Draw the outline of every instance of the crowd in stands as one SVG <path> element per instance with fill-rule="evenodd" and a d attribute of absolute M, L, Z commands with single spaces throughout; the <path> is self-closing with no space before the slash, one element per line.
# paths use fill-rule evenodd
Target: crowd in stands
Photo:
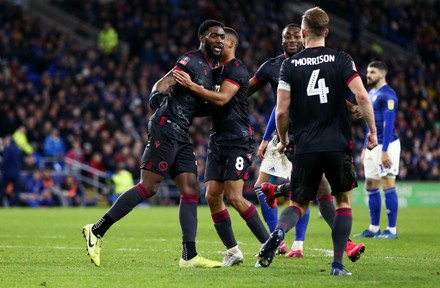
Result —
<path fill-rule="evenodd" d="M 53 4 L 79 17 L 83 23 L 89 23 L 99 28 L 114 29 L 113 40 L 127 42 L 130 53 L 123 53 L 118 44 L 107 50 L 100 46 L 85 49 L 74 35 L 65 34 L 55 26 L 47 27 L 17 6 L 12 6 L 4 0 L 0 0 L 0 140 L 11 134 L 21 153 L 21 169 L 26 171 L 45 170 L 40 164 L 41 157 L 69 157 L 112 175 L 122 166 L 138 181 L 139 163 L 147 137 L 146 124 L 152 112 L 147 101 L 152 85 L 170 69 L 181 54 L 198 48 L 197 27 L 204 19 L 215 18 L 236 29 L 241 37 L 237 54 L 247 66 L 251 76 L 262 62 L 281 53 L 281 30 L 288 22 L 300 22 L 300 17 L 287 9 L 278 9 L 284 1 L 259 1 L 253 0 L 221 1 L 215 4 L 211 1 L 157 0 L 118 0 L 103 4 L 98 1 L 52 0 Z M 359 41 L 342 41 L 337 35 L 330 33 L 327 46 L 348 51 L 354 59 L 363 78 L 368 63 L 373 60 L 384 60 L 389 66 L 388 82 L 397 92 L 400 103 L 397 124 L 402 145 L 401 169 L 399 178 L 403 180 L 440 180 L 439 168 L 440 156 L 440 116 L 439 112 L 440 72 L 439 21 L 424 22 L 425 11 L 434 8 L 420 4 L 406 19 L 410 21 L 411 31 L 421 29 L 427 33 L 422 35 L 415 33 L 408 48 L 414 56 L 404 60 L 397 57 L 385 58 L 376 47 L 361 45 Z M 274 103 L 270 87 L 249 98 L 251 122 L 259 142 Z M 202 181 L 209 123 L 208 118 L 196 118 L 191 131 L 199 161 L 200 176 Z M 403 17 L 404 8 L 397 15 L 365 4 L 360 6 L 365 28 L 390 38 L 377 30 L 377 17 Z M 355 121 L 353 127 L 355 142 L 355 156 L 359 179 L 364 178 L 359 157 L 364 138 L 364 127 L 362 121 Z M 251 177 L 258 175 L 258 161 L 255 161 Z M 422 54 L 430 49 L 431 53 Z"/>

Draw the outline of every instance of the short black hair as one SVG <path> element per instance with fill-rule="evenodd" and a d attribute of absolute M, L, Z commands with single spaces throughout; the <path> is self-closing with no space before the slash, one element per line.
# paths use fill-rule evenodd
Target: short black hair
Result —
<path fill-rule="evenodd" d="M 204 34 L 208 29 L 212 27 L 219 26 L 223 28 L 224 26 L 224 24 L 218 21 L 214 20 L 205 20 L 199 27 L 198 31 L 198 35 L 200 36 Z"/>
<path fill-rule="evenodd" d="M 296 27 L 301 29 L 301 26 L 298 24 L 294 23 L 290 23 L 286 25 L 283 29 L 283 30 L 290 27 Z"/>
<path fill-rule="evenodd" d="M 293 27 L 295 27 L 301 29 L 301 26 L 297 24 L 293 23 L 290 23 L 286 25 L 282 30 L 282 37 L 284 37 L 284 35 L 288 28 Z"/>
<path fill-rule="evenodd" d="M 380 70 L 385 72 L 385 75 L 388 71 L 388 67 L 386 63 L 381 61 L 373 61 L 368 64 L 368 67 L 375 68 L 379 69 Z"/>
<path fill-rule="evenodd" d="M 231 34 L 236 39 L 234 39 L 236 43 L 237 45 L 239 41 L 239 36 L 237 32 L 232 28 L 228 27 L 224 27 L 224 30 L 226 34 Z"/>

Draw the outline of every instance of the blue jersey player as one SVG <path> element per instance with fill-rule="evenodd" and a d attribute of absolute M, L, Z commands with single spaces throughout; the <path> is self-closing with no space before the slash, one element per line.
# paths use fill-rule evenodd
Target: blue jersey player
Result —
<path fill-rule="evenodd" d="M 366 180 L 366 188 L 368 195 L 368 200 L 370 215 L 370 224 L 369 228 L 359 234 L 355 234 L 354 237 L 362 237 L 396 239 L 397 235 L 396 225 L 398 208 L 398 199 L 395 184 L 396 175 L 398 175 L 401 146 L 395 130 L 395 123 L 398 100 L 395 91 L 386 83 L 387 66 L 384 62 L 376 61 L 369 64 L 367 70 L 367 82 L 372 88 L 369 92 L 373 105 L 379 145 L 371 150 L 365 149 L 362 154 Z M 385 230 L 381 233 L 380 228 L 381 200 L 381 196 L 379 188 L 380 183 L 384 192 L 386 209 L 388 218 L 388 225 Z"/>

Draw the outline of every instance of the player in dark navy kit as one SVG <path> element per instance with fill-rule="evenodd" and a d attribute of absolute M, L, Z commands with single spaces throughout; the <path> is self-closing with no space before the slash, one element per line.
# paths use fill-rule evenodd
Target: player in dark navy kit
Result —
<path fill-rule="evenodd" d="M 89 255 L 96 266 L 100 266 L 100 248 L 104 234 L 112 225 L 131 211 L 136 205 L 153 196 L 157 191 L 161 182 L 167 173 L 172 177 L 181 194 L 179 212 L 179 217 L 182 233 L 182 256 L 179 262 L 179 267 L 209 268 L 220 267 L 222 263 L 206 259 L 197 254 L 195 243 L 197 228 L 197 208 L 200 189 L 197 180 L 197 173 L 196 160 L 193 150 L 193 145 L 190 140 L 188 130 L 196 113 L 204 106 L 204 101 L 188 90 L 177 84 L 171 71 L 179 70 L 187 72 L 196 84 L 208 88 L 212 87 L 212 72 L 220 57 L 224 42 L 225 35 L 222 23 L 212 20 L 207 20 L 200 25 L 198 33 L 200 42 L 199 50 L 184 54 L 177 62 L 174 68 L 154 84 L 150 98 L 150 108 L 157 109 L 150 119 L 148 125 L 148 133 L 149 139 L 142 157 L 140 182 L 120 196 L 103 217 L 95 224 L 88 224 L 83 229 Z"/>
<path fill-rule="evenodd" d="M 237 32 L 230 28 L 224 27 L 226 35 L 222 57 L 222 66 L 214 71 L 214 84 L 216 84 L 214 92 L 193 83 L 188 74 L 178 71 L 173 72 L 178 82 L 212 104 L 210 113 L 212 121 L 205 173 L 206 191 L 206 197 L 217 232 L 227 249 L 222 263 L 225 268 L 243 262 L 243 256 L 237 244 L 232 228 L 230 216 L 223 200 L 225 195 L 227 200 L 240 214 L 258 240 L 263 243 L 268 239 L 269 234 L 259 216 L 256 208 L 253 204 L 243 197 L 242 192 L 245 181 L 248 177 L 248 168 L 252 165 L 255 143 L 248 115 L 247 95 L 249 74 L 246 68 L 240 60 L 234 57 L 239 38 Z"/>
<path fill-rule="evenodd" d="M 368 94 L 357 72 L 353 61 L 347 53 L 325 48 L 325 38 L 328 33 L 328 15 L 318 7 L 306 10 L 302 18 L 301 33 L 306 49 L 284 61 L 280 73 L 277 95 L 276 127 L 280 138 L 277 149 L 282 153 L 288 144 L 289 119 L 293 125 L 295 153 L 291 178 L 291 195 L 292 205 L 283 210 L 275 230 L 259 252 L 259 263 L 264 267 L 269 266 L 286 232 L 292 229 L 308 208 L 309 202 L 315 200 L 322 174 L 325 173 L 336 201 L 336 214 L 332 229 L 333 248 L 334 252 L 331 275 L 352 275 L 342 265 L 343 252 L 350 234 L 352 222 L 351 203 L 352 189 L 357 186 L 352 156 L 351 121 L 345 98 L 349 89 L 355 96 L 361 113 L 369 128 L 367 147 L 371 149 L 378 145 L 373 110 Z"/>
<path fill-rule="evenodd" d="M 278 209 L 276 197 L 283 196 L 290 197 L 290 182 L 277 188 L 272 184 L 278 176 L 286 179 L 290 177 L 293 158 L 293 126 L 289 126 L 289 145 L 284 153 L 279 153 L 276 147 L 278 138 L 276 134 L 270 142 L 271 137 L 275 129 L 275 107 L 274 107 L 257 153 L 258 156 L 262 161 L 258 178 L 255 184 L 255 192 L 258 197 L 263 216 L 271 233 L 275 228 L 278 221 Z M 284 53 L 263 63 L 259 68 L 255 74 L 249 81 L 249 86 L 248 95 L 251 95 L 268 83 L 270 83 L 275 97 L 277 91 L 279 76 L 279 71 L 284 60 L 294 55 L 303 49 L 303 45 L 301 41 L 300 26 L 295 24 L 287 24 L 282 31 L 282 45 Z M 303 257 L 303 245 L 310 216 L 310 209 L 307 209 L 306 213 L 298 222 L 295 227 L 295 239 L 288 253 L 285 241 L 282 241 L 278 250 L 278 254 L 284 254 L 288 257 Z M 323 176 L 318 189 L 317 198 L 321 215 L 331 227 L 335 216 L 335 207 L 327 179 Z M 347 245 L 346 252 L 351 261 L 357 261 L 365 250 L 365 245 L 361 243 L 357 244 L 348 240 Z M 347 108 L 356 116 L 357 108 L 356 106 L 347 101 Z M 286 190 L 286 193 L 281 193 L 274 195 L 275 189 L 281 189 Z"/>

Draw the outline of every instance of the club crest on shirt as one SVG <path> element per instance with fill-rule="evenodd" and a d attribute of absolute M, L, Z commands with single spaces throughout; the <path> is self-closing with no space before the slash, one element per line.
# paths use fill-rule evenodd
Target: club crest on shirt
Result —
<path fill-rule="evenodd" d="M 393 110 L 394 108 L 394 100 L 389 100 L 388 99 L 387 104 L 389 110 Z"/>
<path fill-rule="evenodd" d="M 181 64 L 185 66 L 190 60 L 190 57 L 186 56 L 185 56 L 178 62 Z"/>

